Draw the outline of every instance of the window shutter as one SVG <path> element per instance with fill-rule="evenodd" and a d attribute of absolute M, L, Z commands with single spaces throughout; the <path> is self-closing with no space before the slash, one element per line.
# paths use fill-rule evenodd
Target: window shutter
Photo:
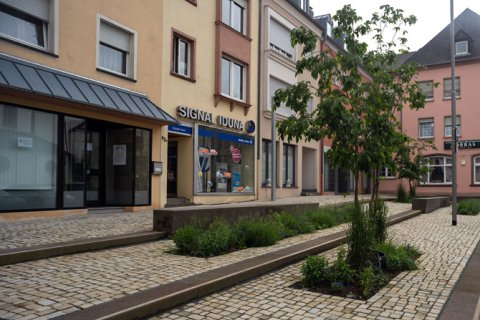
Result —
<path fill-rule="evenodd" d="M 100 31 L 100 42 L 116 48 L 123 51 L 128 52 L 130 51 L 130 33 L 126 32 L 126 31 L 113 26 L 101 20 Z"/>
<path fill-rule="evenodd" d="M 0 0 L 0 3 L 4 4 L 8 6 L 48 22 L 49 18 L 49 8 L 50 0 L 34 0 L 36 1 L 30 0 Z"/>
<path fill-rule="evenodd" d="M 270 42 L 282 49 L 284 51 L 292 55 L 293 57 L 294 50 L 291 45 L 290 30 L 285 27 L 275 20 L 270 18 Z"/>

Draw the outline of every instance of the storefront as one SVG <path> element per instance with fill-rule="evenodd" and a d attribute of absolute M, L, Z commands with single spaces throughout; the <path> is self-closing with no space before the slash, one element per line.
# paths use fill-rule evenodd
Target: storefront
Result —
<path fill-rule="evenodd" d="M 162 206 L 159 195 L 161 186 L 160 135 L 162 125 L 177 122 L 143 95 L 26 62 L 0 56 L 1 67 L 0 71 L 4 77 L 0 97 L 0 212 L 3 218 L 11 213 L 29 212 L 38 217 L 47 211 L 54 215 L 67 212 L 86 213 L 86 208 L 111 207 L 130 209 Z M 44 94 L 38 94 L 39 90 L 45 90 Z M 28 73 L 28 78 L 21 72 Z M 18 79 L 25 79 L 23 83 Z"/>
<path fill-rule="evenodd" d="M 256 130 L 253 121 L 243 121 L 219 115 L 215 117 L 213 114 L 189 107 L 180 106 L 177 110 L 177 115 L 183 121 L 179 124 L 169 126 L 169 145 L 167 181 L 169 198 L 183 197 L 194 203 L 215 203 L 231 201 L 253 200 L 255 195 L 255 140 L 252 134 Z M 184 159 L 194 159 L 188 161 Z"/>

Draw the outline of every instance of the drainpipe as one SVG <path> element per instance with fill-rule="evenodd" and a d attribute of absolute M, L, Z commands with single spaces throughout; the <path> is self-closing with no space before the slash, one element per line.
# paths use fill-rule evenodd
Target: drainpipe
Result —
<path fill-rule="evenodd" d="M 323 195 L 324 193 L 324 138 L 322 137 L 320 141 L 320 194 Z M 320 53 L 323 52 L 323 48 L 325 40 L 325 33 L 323 30 L 320 37 Z"/>
<path fill-rule="evenodd" d="M 260 161 L 260 166 L 262 165 L 261 161 L 261 147 L 262 143 L 261 138 L 261 92 L 262 94 L 261 87 L 262 89 L 261 82 L 261 70 L 263 57 L 262 56 L 262 19 L 263 15 L 262 8 L 262 0 L 259 0 L 259 6 L 258 10 L 259 13 L 258 34 L 257 71 L 257 165 Z M 257 201 L 259 198 L 259 188 L 257 188 L 256 197 Z M 258 181 L 262 179 L 257 177 L 257 187 L 259 186 Z M 259 171 L 257 168 L 257 174 L 260 173 L 261 175 L 261 168 Z"/>

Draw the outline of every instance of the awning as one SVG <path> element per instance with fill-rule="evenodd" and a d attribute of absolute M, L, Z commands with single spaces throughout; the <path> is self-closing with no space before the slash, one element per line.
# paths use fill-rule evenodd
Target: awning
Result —
<path fill-rule="evenodd" d="M 104 109 L 161 121 L 162 123 L 169 124 L 179 122 L 152 102 L 146 95 L 113 86 L 100 82 L 78 76 L 62 71 L 43 66 L 29 62 L 0 53 L 0 88 L 5 87 L 25 91 L 92 106 Z"/>

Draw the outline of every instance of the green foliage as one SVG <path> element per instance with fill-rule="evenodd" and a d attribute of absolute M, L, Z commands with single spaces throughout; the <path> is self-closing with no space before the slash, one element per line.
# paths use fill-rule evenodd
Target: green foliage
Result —
<path fill-rule="evenodd" d="M 374 244 L 374 235 L 369 221 L 368 214 L 362 207 L 356 206 L 352 213 L 352 220 L 347 231 L 347 239 L 348 249 L 347 262 L 355 268 L 359 270 L 361 269 L 369 263 L 369 258 L 371 255 Z"/>
<path fill-rule="evenodd" d="M 377 245 L 377 250 L 384 253 L 387 261 L 386 268 L 387 270 L 392 272 L 399 271 L 410 270 L 414 270 L 418 269 L 415 261 L 419 256 L 420 254 L 417 249 L 410 246 L 397 246 L 390 242 L 386 243 L 382 243 Z"/>
<path fill-rule="evenodd" d="M 467 199 L 459 202 L 458 209 L 458 214 L 465 215 L 476 215 L 480 213 L 480 199 Z"/>
<path fill-rule="evenodd" d="M 410 202 L 409 196 L 408 196 L 406 191 L 402 183 L 400 183 L 397 188 L 397 194 L 396 201 L 402 203 L 406 203 Z"/>
<path fill-rule="evenodd" d="M 281 239 L 281 229 L 279 225 L 272 220 L 265 219 L 245 220 L 242 220 L 238 223 L 239 233 L 243 239 L 243 241 L 247 247 L 256 247 L 269 246 L 274 244 Z"/>
<path fill-rule="evenodd" d="M 342 206 L 325 206 L 313 211 L 307 212 L 308 218 L 315 227 L 317 229 L 322 229 L 329 228 L 343 223 L 350 222 L 352 213 L 354 206 L 352 205 L 344 205 Z"/>
<path fill-rule="evenodd" d="M 341 248 L 337 254 L 337 258 L 331 268 L 329 275 L 329 279 L 332 283 L 336 283 L 340 282 L 345 284 L 349 284 L 353 282 L 355 278 L 355 271 L 347 262 L 345 258 L 345 249 Z"/>
<path fill-rule="evenodd" d="M 369 267 L 364 268 L 360 274 L 360 285 L 362 289 L 362 294 L 365 298 L 371 294 L 375 287 L 376 282 L 374 270 L 371 266 L 367 266 Z"/>
<path fill-rule="evenodd" d="M 316 287 L 322 282 L 328 279 L 328 262 L 325 257 L 321 256 L 308 256 L 304 263 L 302 264 L 301 268 L 301 272 L 303 276 L 303 280 L 302 281 L 305 286 L 310 287 Z"/>
<path fill-rule="evenodd" d="M 299 234 L 304 234 L 313 232 L 316 228 L 309 220 L 307 215 L 303 214 L 293 215 L 285 212 L 281 212 L 273 215 L 274 221 L 280 226 L 281 232 L 281 237 L 284 238 L 298 235 Z"/>
<path fill-rule="evenodd" d="M 219 221 L 215 221 L 209 226 L 207 230 L 202 232 L 198 237 L 198 245 L 197 250 L 195 253 L 196 256 L 206 257 L 219 255 L 224 253 L 229 250 L 230 239 L 232 231 L 229 226 L 224 222 Z"/>
<path fill-rule="evenodd" d="M 198 245 L 198 237 L 202 234 L 202 230 L 198 226 L 194 225 L 187 225 L 178 229 L 174 235 L 173 240 L 176 246 L 177 250 L 179 254 L 191 255 L 195 255 L 197 251 Z"/>
<path fill-rule="evenodd" d="M 385 201 L 377 198 L 369 203 L 369 219 L 371 231 L 373 234 L 374 243 L 381 243 L 386 241 L 387 237 L 387 218 L 388 208 Z"/>

